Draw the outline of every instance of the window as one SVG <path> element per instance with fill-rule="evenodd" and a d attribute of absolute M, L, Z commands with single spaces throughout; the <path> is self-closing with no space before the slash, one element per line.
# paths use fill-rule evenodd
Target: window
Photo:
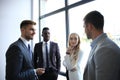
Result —
<path fill-rule="evenodd" d="M 81 0 L 68 0 L 68 4 L 73 4 L 79 1 L 83 1 Z"/>
<path fill-rule="evenodd" d="M 90 40 L 87 39 L 85 33 L 84 34 L 83 21 L 83 17 L 89 12 L 93 10 L 97 10 L 101 12 L 104 16 L 105 19 L 104 32 L 106 32 L 113 41 L 115 41 L 120 47 L 120 30 L 119 25 L 120 11 L 118 11 L 118 7 L 120 7 L 119 2 L 119 0 L 110 0 L 109 2 L 106 0 L 96 0 L 98 1 L 90 0 L 40 0 L 39 9 L 37 10 L 41 10 L 39 12 L 39 32 L 41 35 L 41 31 L 43 27 L 49 27 L 51 31 L 51 40 L 56 42 L 58 43 L 60 47 L 61 57 L 61 71 L 64 71 L 65 73 L 65 69 L 63 65 L 62 64 L 63 59 L 65 54 L 67 41 L 68 35 L 73 32 L 75 32 L 79 34 L 81 39 L 81 49 L 83 50 L 84 54 L 83 59 L 84 57 L 81 68 L 82 68 L 82 71 L 84 71 L 84 69 L 90 49 Z M 37 35 L 39 37 L 34 37 L 41 40 L 42 37 Z M 64 77 L 64 79 L 60 77 L 59 80 L 66 80 Z M 38 18 L 34 18 L 37 20 L 38 20 Z M 87 49 L 86 51 L 86 47 L 87 45 Z"/>
<path fill-rule="evenodd" d="M 41 4 L 40 8 L 40 12 L 42 16 L 43 15 L 47 13 L 51 12 L 60 8 L 64 7 L 65 6 L 64 2 L 65 4 L 64 0 L 40 0 L 40 6 Z"/>

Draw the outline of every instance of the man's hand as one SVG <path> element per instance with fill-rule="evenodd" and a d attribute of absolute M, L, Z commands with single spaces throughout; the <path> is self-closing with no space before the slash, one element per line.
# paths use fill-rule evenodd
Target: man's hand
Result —
<path fill-rule="evenodd" d="M 36 71 L 37 74 L 40 75 L 44 74 L 45 73 L 45 69 L 43 68 L 37 68 Z"/>

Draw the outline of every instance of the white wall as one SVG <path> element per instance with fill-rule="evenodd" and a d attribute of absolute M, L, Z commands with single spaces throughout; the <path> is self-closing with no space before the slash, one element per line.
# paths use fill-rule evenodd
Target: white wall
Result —
<path fill-rule="evenodd" d="M 31 19 L 31 0 L 0 0 L 0 80 L 5 80 L 5 64 L 6 66 L 5 59 L 5 54 L 7 49 L 10 44 L 18 39 L 20 35 L 20 27 L 19 29 L 20 25 L 19 27 L 21 21 L 25 19 Z"/>

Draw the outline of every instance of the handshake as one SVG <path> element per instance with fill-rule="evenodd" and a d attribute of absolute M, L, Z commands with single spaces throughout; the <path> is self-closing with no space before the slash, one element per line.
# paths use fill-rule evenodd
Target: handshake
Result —
<path fill-rule="evenodd" d="M 45 73 L 45 68 L 37 68 L 36 70 L 36 74 L 39 75 L 41 75 Z"/>

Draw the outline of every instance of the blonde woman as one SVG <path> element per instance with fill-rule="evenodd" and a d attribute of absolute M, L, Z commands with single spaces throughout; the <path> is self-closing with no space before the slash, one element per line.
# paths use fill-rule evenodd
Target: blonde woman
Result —
<path fill-rule="evenodd" d="M 68 74 L 69 80 L 82 80 L 82 74 L 80 68 L 80 64 L 83 53 L 82 52 L 80 49 L 80 38 L 78 34 L 76 33 L 71 33 L 69 37 L 68 46 L 66 53 L 66 56 L 64 58 L 63 64 L 66 68 L 68 72 Z"/>

